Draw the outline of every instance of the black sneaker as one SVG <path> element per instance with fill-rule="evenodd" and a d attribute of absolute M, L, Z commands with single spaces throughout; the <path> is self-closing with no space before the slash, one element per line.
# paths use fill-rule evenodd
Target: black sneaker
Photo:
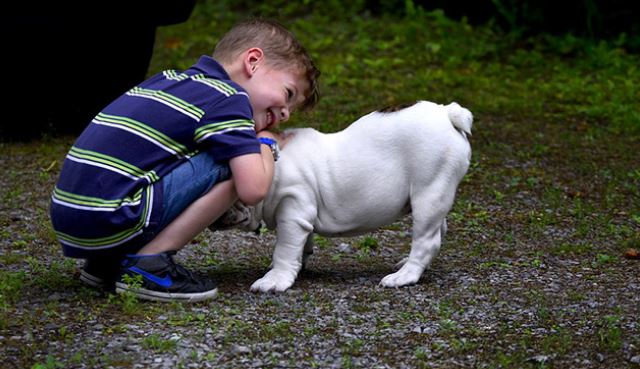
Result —
<path fill-rule="evenodd" d="M 87 259 L 80 273 L 80 280 L 87 285 L 96 288 L 111 291 L 115 290 L 115 283 L 119 276 L 120 270 L 120 260 L 114 259 Z"/>
<path fill-rule="evenodd" d="M 142 299 L 167 302 L 174 301 L 196 302 L 214 298 L 217 294 L 217 288 L 211 280 L 198 278 L 185 268 L 175 263 L 172 257 L 176 252 L 168 252 L 152 255 L 128 255 L 122 263 L 120 278 L 116 283 L 116 292 L 120 293 L 129 292 Z M 131 278 L 141 278 L 141 283 L 131 282 Z"/>

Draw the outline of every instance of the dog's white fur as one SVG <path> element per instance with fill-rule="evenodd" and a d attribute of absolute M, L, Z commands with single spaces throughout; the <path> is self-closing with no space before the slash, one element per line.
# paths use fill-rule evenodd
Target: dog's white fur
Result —
<path fill-rule="evenodd" d="M 471 134 L 472 114 L 456 103 L 445 105 L 424 101 L 395 112 L 373 112 L 361 118 L 342 131 L 326 135 L 309 128 L 289 130 L 294 136 L 281 152 L 270 191 L 262 203 L 250 209 L 252 217 L 250 227 L 256 227 L 262 219 L 268 228 L 278 230 L 271 271 L 251 286 L 252 291 L 284 291 L 292 286 L 303 263 L 303 258 L 312 252 L 313 233 L 328 236 L 357 235 L 390 224 L 406 213 L 413 212 L 412 250 L 398 271 L 383 278 L 381 284 L 388 287 L 397 287 L 416 283 L 438 252 L 446 229 L 446 216 L 453 204 L 457 186 L 468 169 L 471 151 L 467 136 Z"/>

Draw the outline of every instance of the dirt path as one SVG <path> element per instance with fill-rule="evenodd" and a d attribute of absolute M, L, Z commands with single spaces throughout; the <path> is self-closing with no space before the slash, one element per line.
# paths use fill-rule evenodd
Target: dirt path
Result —
<path fill-rule="evenodd" d="M 2 237 L 0 241 L 0 366 L 4 368 L 126 368 L 446 368 L 473 367 L 640 368 L 640 261 L 625 258 L 625 250 L 640 246 L 640 168 L 637 160 L 638 138 L 615 135 L 579 122 L 532 122 L 500 117 L 477 117 L 473 139 L 473 166 L 461 187 L 449 221 L 450 230 L 442 252 L 417 285 L 400 289 L 384 289 L 376 285 L 410 249 L 410 218 L 365 237 L 346 239 L 318 239 L 314 256 L 290 292 L 277 295 L 259 295 L 248 292 L 250 284 L 267 270 L 274 236 L 271 232 L 258 236 L 231 232 L 204 233 L 179 256 L 185 263 L 218 279 L 221 293 L 219 300 L 193 305 L 143 303 L 124 297 L 98 293 L 79 285 L 76 261 L 62 259 L 47 219 L 49 194 L 70 141 L 58 139 L 25 144 L 0 145 L 0 185 Z"/>

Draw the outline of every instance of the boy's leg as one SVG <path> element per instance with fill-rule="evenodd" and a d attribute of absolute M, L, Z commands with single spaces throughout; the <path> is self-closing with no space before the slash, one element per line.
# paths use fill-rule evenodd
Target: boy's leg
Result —
<path fill-rule="evenodd" d="M 163 214 L 159 233 L 134 255 L 128 255 L 123 262 L 120 280 L 116 284 L 116 292 L 130 292 L 144 299 L 163 301 L 199 301 L 212 298 L 217 294 L 217 288 L 211 280 L 194 276 L 190 271 L 174 262 L 173 255 L 228 209 L 237 198 L 234 184 L 229 178 L 230 173 L 228 166 L 216 164 L 211 157 L 204 153 L 196 156 L 176 169 L 163 179 Z M 135 278 L 141 281 L 141 286 L 131 282 L 129 277 Z"/>
<path fill-rule="evenodd" d="M 237 198 L 235 187 L 232 180 L 226 180 L 226 181 L 216 184 L 210 191 L 187 207 L 181 214 L 170 223 L 148 244 L 138 251 L 137 255 L 147 255 L 179 250 L 217 219 L 228 209 L 233 205 Z"/>

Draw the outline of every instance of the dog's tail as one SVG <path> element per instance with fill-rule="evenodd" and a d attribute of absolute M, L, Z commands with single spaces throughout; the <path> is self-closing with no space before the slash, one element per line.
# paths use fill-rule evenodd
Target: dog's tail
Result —
<path fill-rule="evenodd" d="M 453 102 L 446 106 L 448 112 L 448 116 L 453 125 L 457 129 L 465 136 L 471 136 L 471 131 L 473 120 L 472 113 L 468 109 L 464 108 L 457 103 Z"/>

